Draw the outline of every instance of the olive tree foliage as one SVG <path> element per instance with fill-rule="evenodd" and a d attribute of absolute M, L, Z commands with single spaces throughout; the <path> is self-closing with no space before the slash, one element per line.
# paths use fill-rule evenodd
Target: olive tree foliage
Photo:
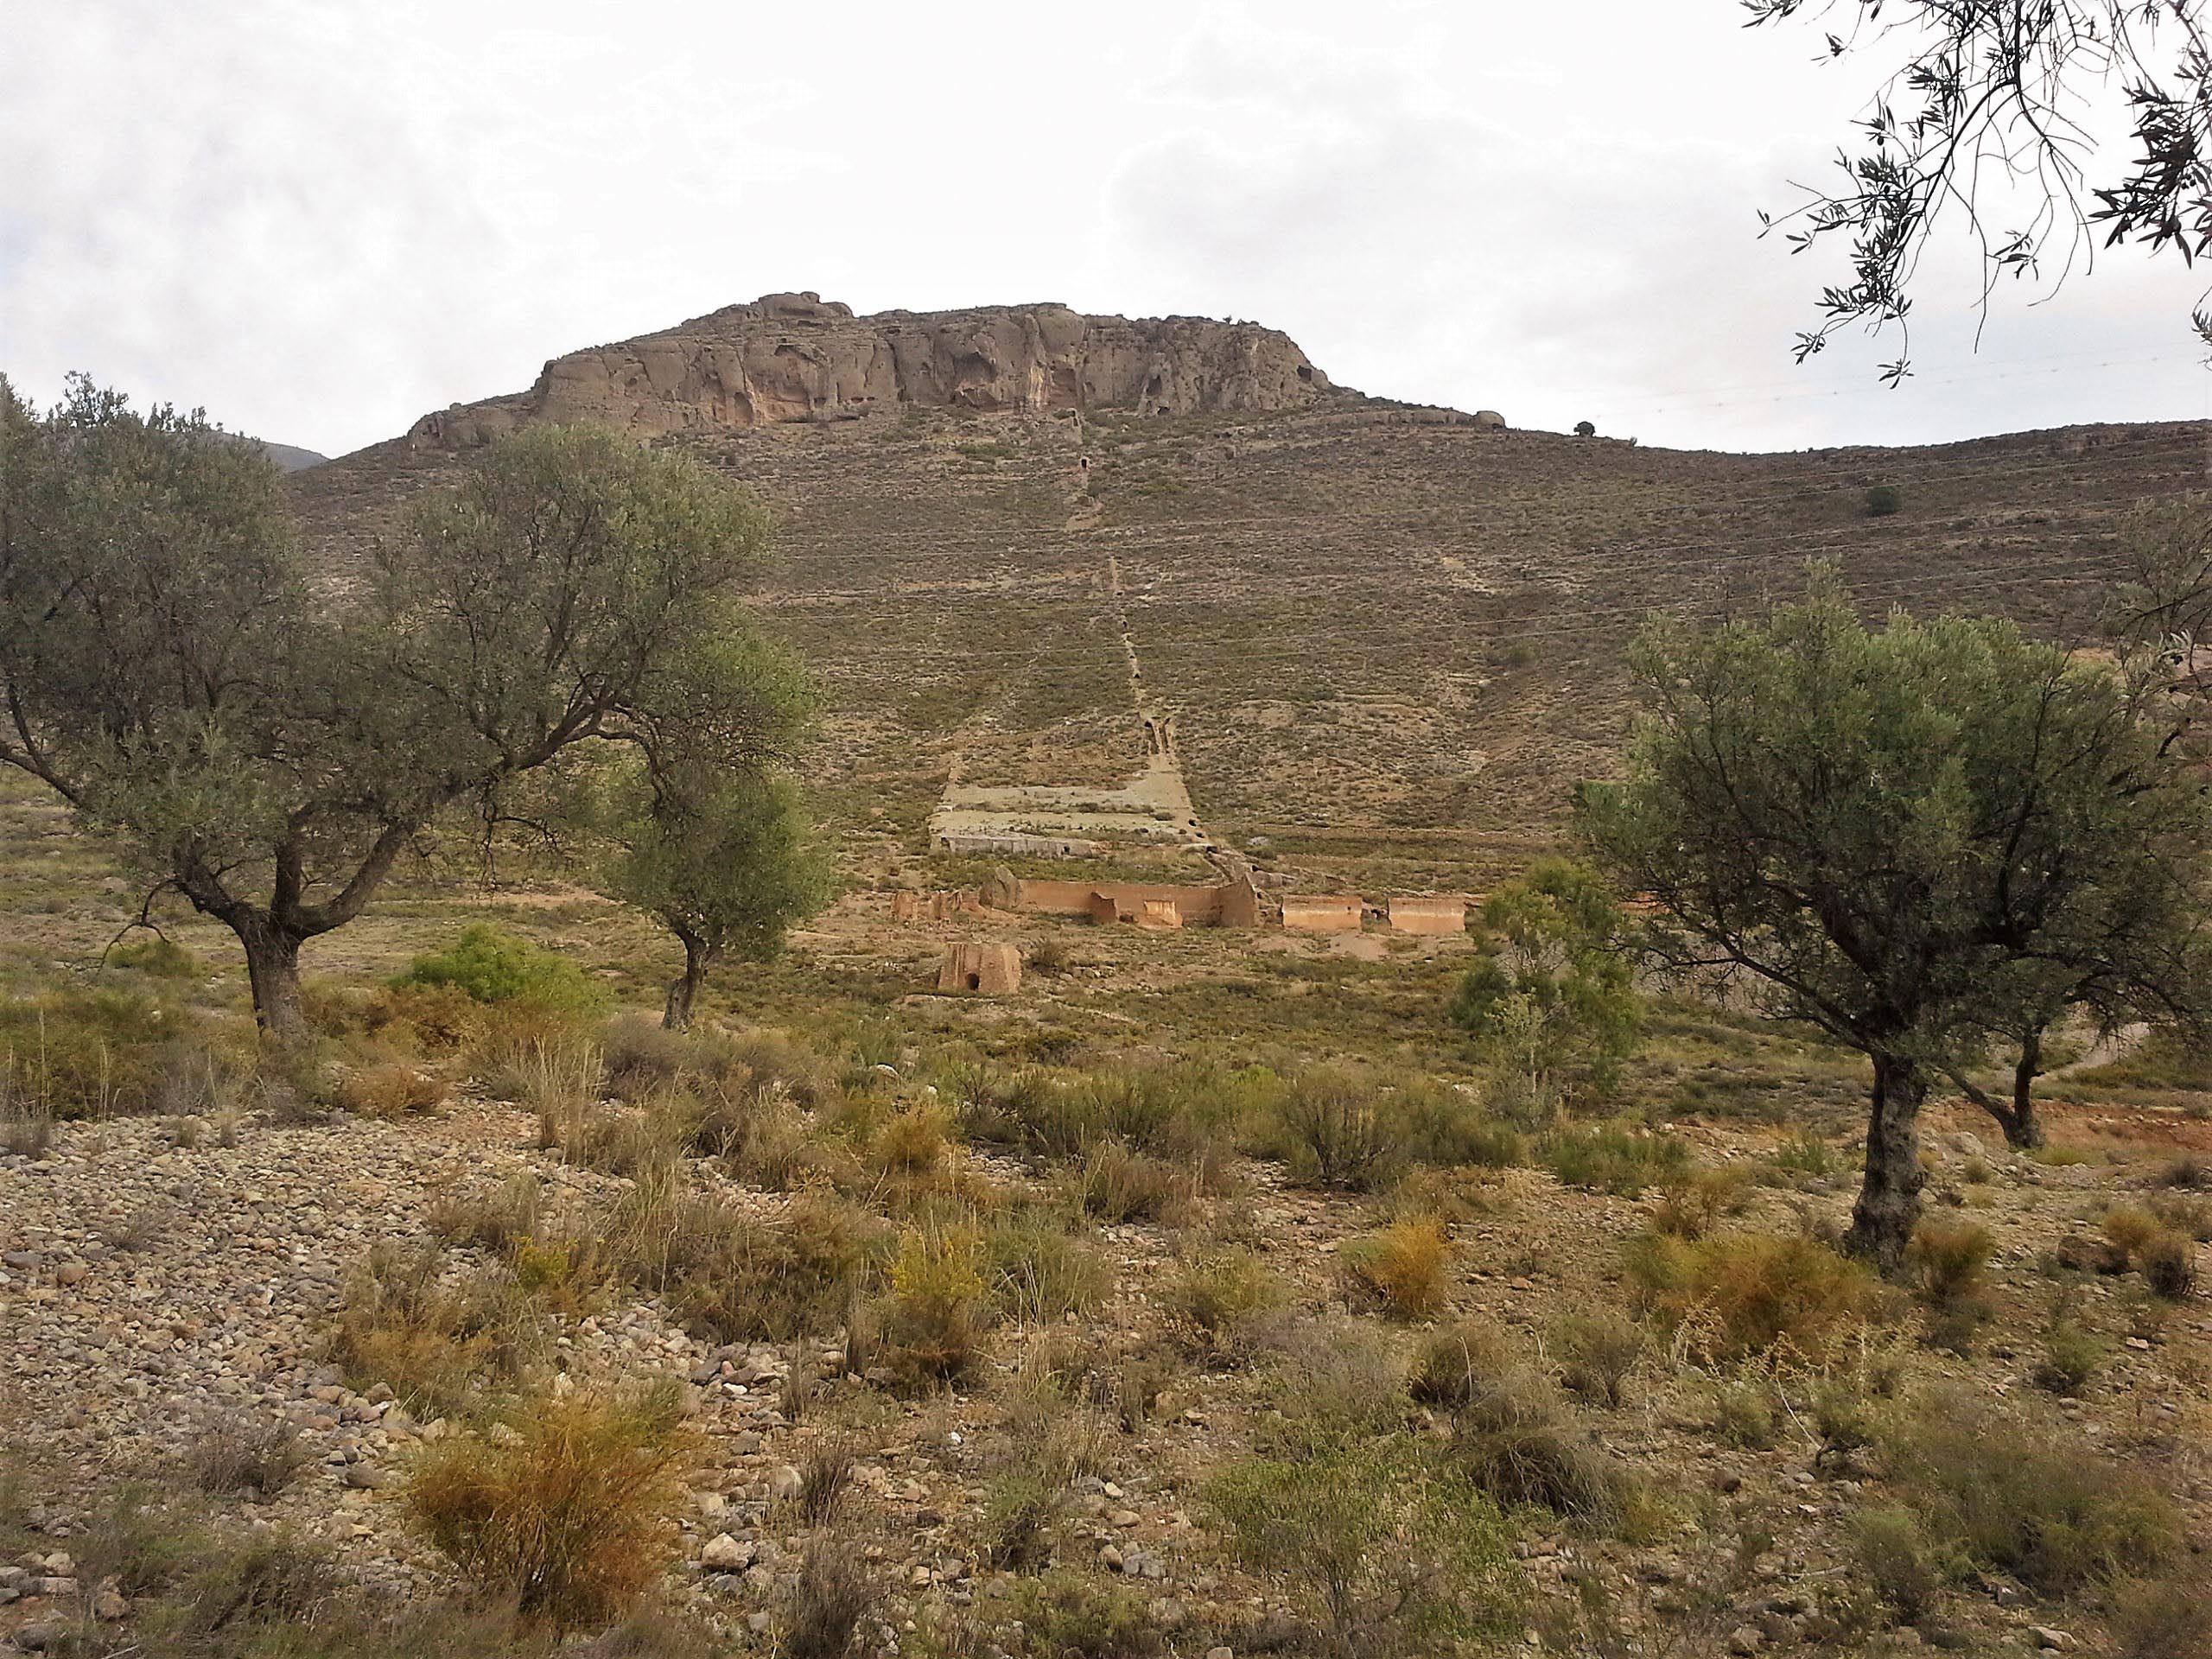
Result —
<path fill-rule="evenodd" d="M 683 946 L 684 967 L 668 988 L 663 1022 L 671 1031 L 686 1028 L 709 969 L 723 959 L 764 962 L 779 952 L 787 928 L 819 911 L 830 895 L 830 862 L 813 842 L 798 791 L 782 767 L 813 705 L 812 690 L 795 665 L 743 629 L 733 626 L 686 655 L 664 678 L 652 716 L 639 722 L 628 753 L 599 778 L 590 827 L 610 850 L 604 864 L 607 890 L 661 921 Z"/>
<path fill-rule="evenodd" d="M 1864 1175 L 1848 1242 L 1885 1267 L 1898 1263 L 1919 1211 L 1919 1109 L 1935 1076 L 1967 1070 L 1995 1034 L 2039 1036 L 2067 1008 L 2196 1018 L 2207 940 L 2204 797 L 2171 745 L 2160 682 L 2133 664 L 2083 661 L 1996 620 L 1891 617 L 1881 629 L 1866 627 L 1832 573 L 1817 570 L 1803 601 L 1715 627 L 1657 620 L 1639 638 L 1631 661 L 1646 706 L 1621 783 L 1585 789 L 1580 823 L 1592 851 L 1624 889 L 1647 895 L 1658 912 L 1649 947 L 1673 970 L 1750 987 L 1769 1014 L 1812 1024 L 1872 1062 Z"/>
<path fill-rule="evenodd" d="M 314 582 L 275 468 L 251 446 L 193 416 L 161 407 L 143 414 L 79 378 L 50 414 L 37 415 L 0 383 L 0 761 L 40 779 L 151 876 L 240 938 L 263 1028 L 285 1040 L 304 1031 L 297 970 L 302 944 L 356 919 L 410 847 L 462 801 L 486 799 L 581 745 L 634 737 L 673 663 L 728 619 L 715 601 L 755 569 L 767 543 L 766 518 L 749 498 L 689 461 L 650 454 L 607 432 L 537 427 L 493 449 L 452 489 L 424 499 L 358 582 L 335 594 Z"/>
<path fill-rule="evenodd" d="M 1455 1020 L 1471 1033 L 1493 1062 L 1508 1070 L 1520 1095 L 1514 1115 L 1532 1120 L 1549 1116 L 1563 1103 L 1568 1078 L 1578 1071 L 1599 1086 L 1607 1085 L 1638 1038 L 1640 1014 L 1623 912 L 1605 882 L 1588 868 L 1563 858 L 1538 860 L 1522 876 L 1503 885 L 1486 899 L 1482 914 L 1481 956 L 1463 982 L 1452 1007 Z"/>
<path fill-rule="evenodd" d="M 1981 256 L 1984 305 L 2001 278 L 2037 276 L 2056 262 L 2058 279 L 2104 246 L 2133 241 L 2192 263 L 2212 247 L 2212 61 L 2197 0 L 1740 0 L 1755 25 L 1810 19 L 1823 26 L 1827 57 L 1891 65 L 1823 188 L 1810 187 L 1796 209 L 1761 219 L 1801 251 L 1834 239 L 1850 245 L 1851 276 L 1821 293 L 1820 325 L 1798 335 L 1799 361 L 1821 351 L 1835 331 L 1853 324 L 1898 338 L 1898 356 L 1881 371 L 1892 384 L 1910 372 L 1910 294 L 1920 261 L 1941 226 L 1955 220 Z M 2130 155 L 2107 162 L 2101 140 L 2125 125 Z M 2198 334 L 2212 340 L 2212 315 L 2200 306 L 2194 319 Z"/>

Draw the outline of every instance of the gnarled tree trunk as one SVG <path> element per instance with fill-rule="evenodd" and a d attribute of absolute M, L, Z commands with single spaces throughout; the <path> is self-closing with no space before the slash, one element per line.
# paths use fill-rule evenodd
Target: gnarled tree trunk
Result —
<path fill-rule="evenodd" d="M 1955 1069 L 1948 1069 L 1948 1074 L 1971 1102 L 1988 1114 L 2001 1127 L 2009 1145 L 2019 1150 L 2031 1150 L 2044 1144 L 2042 1127 L 2034 1108 L 2033 1084 L 2041 1070 L 2043 1033 L 2038 1030 L 2024 1036 L 2015 1068 L 2012 1102 L 2009 1105 L 1982 1090 Z"/>
<path fill-rule="evenodd" d="M 224 918 L 239 938 L 245 952 L 256 1018 L 264 1035 L 287 1047 L 304 1039 L 308 1033 L 301 992 L 299 956 L 302 938 L 258 912 L 245 911 Z"/>
<path fill-rule="evenodd" d="M 1873 1058 L 1874 1079 L 1870 1101 L 1864 1177 L 1845 1247 L 1889 1273 L 1901 1266 L 1919 1212 L 1919 1195 L 1925 1180 L 1918 1154 L 1918 1116 L 1927 1084 L 1916 1065 L 1878 1054 Z"/>
<path fill-rule="evenodd" d="M 677 930 L 686 951 L 683 974 L 670 984 L 664 1014 L 664 1029 L 680 1032 L 689 1028 L 696 997 L 717 953 L 705 940 L 686 931 Z"/>

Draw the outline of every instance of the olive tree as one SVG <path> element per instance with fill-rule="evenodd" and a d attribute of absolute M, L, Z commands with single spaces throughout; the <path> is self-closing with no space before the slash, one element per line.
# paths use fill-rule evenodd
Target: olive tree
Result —
<path fill-rule="evenodd" d="M 1537 860 L 1522 876 L 1502 885 L 1484 900 L 1479 957 L 1456 994 L 1452 1015 L 1493 1058 L 1511 1067 L 1526 1096 L 1529 1116 L 1548 1116 L 1560 1101 L 1562 1073 L 1579 1066 L 1604 1086 L 1634 1046 L 1641 1020 L 1629 955 L 1623 948 L 1627 923 L 1615 897 L 1592 870 L 1567 859 Z"/>
<path fill-rule="evenodd" d="M 1740 0 L 1754 25 L 1811 19 L 1823 24 L 1823 55 L 1836 60 L 1881 62 L 1885 71 L 1825 188 L 1809 188 L 1796 210 L 1764 219 L 1802 251 L 1835 238 L 1851 245 L 1850 278 L 1822 292 L 1820 326 L 1798 336 L 1799 359 L 1821 351 L 1835 330 L 1853 323 L 1899 336 L 1899 356 L 1882 371 L 1893 382 L 1907 374 L 1910 291 L 1921 257 L 1946 219 L 1955 220 L 1983 261 L 1985 301 L 1999 278 L 2036 276 L 2047 264 L 2066 271 L 2093 258 L 2095 245 L 2135 242 L 2192 263 L 2212 251 L 2212 59 L 2197 0 Z M 2132 155 L 2105 160 L 2107 133 L 2126 130 Z M 2199 308 L 2196 330 L 2212 339 L 2212 317 Z"/>
<path fill-rule="evenodd" d="M 683 1030 L 710 968 L 721 960 L 766 961 L 779 951 L 788 927 L 820 910 L 829 894 L 829 863 L 813 843 L 798 791 L 782 767 L 812 705 L 812 690 L 795 666 L 744 629 L 732 626 L 683 657 L 657 686 L 651 713 L 627 736 L 632 752 L 604 779 L 591 815 L 592 828 L 613 850 L 605 868 L 607 890 L 661 921 L 683 946 L 684 967 L 668 988 L 663 1025 Z"/>
<path fill-rule="evenodd" d="M 715 602 L 756 567 L 768 539 L 766 516 L 750 498 L 690 461 L 649 453 L 603 430 L 538 427 L 495 447 L 452 488 L 428 497 L 357 581 L 321 578 L 306 557 L 273 465 L 198 415 L 139 411 L 80 378 L 50 414 L 37 416 L 0 380 L 0 760 L 40 780 L 71 805 L 78 820 L 240 939 L 262 1027 L 283 1040 L 301 1034 L 300 947 L 360 916 L 407 849 L 461 801 L 486 798 L 579 747 L 633 734 L 671 663 L 728 619 Z"/>
<path fill-rule="evenodd" d="M 1770 1014 L 1813 1024 L 1872 1063 L 1864 1174 L 1848 1242 L 1885 1267 L 1901 1261 L 1919 1205 L 1918 1116 L 1933 1077 L 1961 1069 L 1997 1031 L 2026 1029 L 2056 1007 L 2121 997 L 2147 1009 L 2192 1007 L 2206 932 L 2203 798 L 2169 746 L 2154 678 L 2029 639 L 2003 621 L 1893 616 L 1878 630 L 1865 626 L 1832 575 L 1818 572 L 1804 601 L 1713 628 L 1657 620 L 1639 638 L 1631 661 L 1646 706 L 1621 783 L 1586 788 L 1580 819 L 1589 846 L 1626 889 L 1648 896 L 1658 912 L 1650 947 L 1672 969 L 1749 984 Z M 2155 942 L 2131 936 L 2144 911 L 2167 912 Z"/>

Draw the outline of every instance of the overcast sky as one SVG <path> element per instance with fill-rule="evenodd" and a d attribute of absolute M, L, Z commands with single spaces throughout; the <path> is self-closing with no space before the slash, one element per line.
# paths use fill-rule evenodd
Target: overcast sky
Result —
<path fill-rule="evenodd" d="M 1734 0 L 1310 3 L 795 4 L 718 0 L 0 0 L 0 370 L 41 402 L 76 368 L 145 397 L 204 406 L 228 425 L 334 454 L 396 434 L 427 409 L 525 386 L 546 359 L 779 289 L 812 289 L 865 311 L 1058 299 L 1087 311 L 1250 317 L 1287 330 L 1338 380 L 1380 395 L 1502 410 L 1514 424 L 1564 429 L 1580 418 L 1646 442 L 1749 448 L 1926 441 L 2063 423 L 2212 415 L 2212 386 L 2185 323 L 2202 283 L 2181 267 L 2117 253 L 2040 308 L 2007 289 L 1975 352 L 1969 262 L 1936 263 L 1917 301 L 1916 381 L 1889 392 L 1872 375 L 1891 351 L 1853 338 L 1801 370 L 1789 358 L 1823 273 L 1756 234 L 1755 208 L 1789 202 L 1789 181 L 1817 176 L 1869 90 L 1870 65 L 1820 66 L 1814 27 L 1744 30 Z"/>

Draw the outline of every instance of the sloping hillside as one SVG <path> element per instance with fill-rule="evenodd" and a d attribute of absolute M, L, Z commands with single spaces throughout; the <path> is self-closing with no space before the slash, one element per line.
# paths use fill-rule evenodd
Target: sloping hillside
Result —
<path fill-rule="evenodd" d="M 1999 611 L 2057 632 L 2085 630 L 2121 563 L 2120 527 L 2135 503 L 2203 485 L 2207 434 L 2199 423 L 2073 429 L 1915 449 L 1849 449 L 1764 456 L 1671 451 L 1489 428 L 1458 413 L 1398 406 L 1279 373 L 1234 409 L 1077 406 L 1055 377 L 983 354 L 984 413 L 957 398 L 840 400 L 836 357 L 801 325 L 733 307 L 753 334 L 784 328 L 830 365 L 797 402 L 703 392 L 693 370 L 675 432 L 664 397 L 648 423 L 658 442 L 689 446 L 760 491 L 779 511 L 783 563 L 760 601 L 830 688 L 833 707 L 817 767 L 823 798 L 861 852 L 918 854 L 948 777 L 967 785 L 1107 789 L 1144 771 L 1153 726 L 1170 732 L 1205 838 L 1363 887 L 1478 884 L 1552 835 L 1572 784 L 1606 767 L 1624 727 L 1621 650 L 1640 618 L 1656 607 L 1715 609 L 1795 585 L 1807 558 L 1835 558 L 1868 604 Z M 296 485 L 312 531 L 342 569 L 405 496 L 449 474 L 482 430 L 532 416 L 528 395 L 429 416 L 411 435 L 304 473 Z M 1868 518 L 1866 492 L 1881 483 L 1902 493 L 1900 512 Z M 649 341 L 577 356 L 648 366 Z M 947 313 L 951 324 L 1014 314 Z M 551 365 L 539 390 L 575 376 Z"/>

